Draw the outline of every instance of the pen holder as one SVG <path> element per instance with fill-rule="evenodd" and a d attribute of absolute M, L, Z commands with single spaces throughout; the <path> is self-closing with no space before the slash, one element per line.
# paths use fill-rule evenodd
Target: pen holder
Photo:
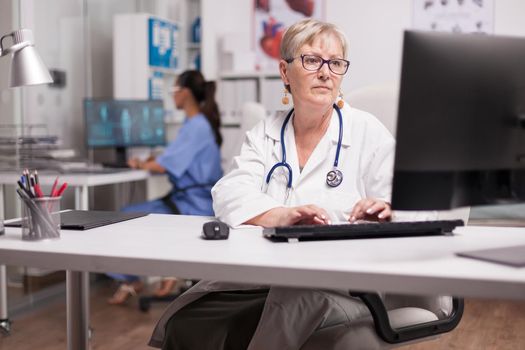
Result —
<path fill-rule="evenodd" d="M 39 198 L 34 198 L 29 201 L 22 201 L 22 240 L 34 241 L 48 239 L 56 239 L 60 238 L 60 227 L 61 223 L 60 216 L 60 203 L 61 197 L 43 197 Z"/>

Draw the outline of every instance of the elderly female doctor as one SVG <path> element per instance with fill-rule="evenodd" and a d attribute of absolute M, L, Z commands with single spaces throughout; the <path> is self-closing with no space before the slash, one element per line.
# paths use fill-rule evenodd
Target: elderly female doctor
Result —
<path fill-rule="evenodd" d="M 328 224 L 341 221 L 355 221 L 361 219 L 390 220 L 391 210 L 388 201 L 390 195 L 394 140 L 387 130 L 374 116 L 346 105 L 340 95 L 341 81 L 348 69 L 347 46 L 344 34 L 334 25 L 307 18 L 291 26 L 284 35 L 281 47 L 280 73 L 285 86 L 285 103 L 290 93 L 295 106 L 285 113 L 276 115 L 262 122 L 248 133 L 240 155 L 235 158 L 233 170 L 219 181 L 212 190 L 215 214 L 231 226 L 250 224 L 268 227 L 295 224 Z M 161 346 L 165 349 L 299 349 L 317 329 L 352 321 L 367 311 L 363 304 L 343 291 L 311 290 L 268 286 L 244 285 L 216 282 L 202 282 L 171 305 L 155 330 L 149 345 Z"/>

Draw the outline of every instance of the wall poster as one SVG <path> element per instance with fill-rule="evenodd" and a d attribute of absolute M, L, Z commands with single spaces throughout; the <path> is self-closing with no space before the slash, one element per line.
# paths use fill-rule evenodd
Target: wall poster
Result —
<path fill-rule="evenodd" d="M 492 34 L 494 31 L 494 4 L 495 0 L 413 0 L 413 29 L 451 32 L 460 33 L 469 33 Z"/>
<path fill-rule="evenodd" d="M 278 63 L 280 58 L 279 49 L 282 36 L 287 27 L 303 18 L 310 17 L 322 20 L 325 20 L 325 0 L 254 0 L 254 25 L 253 29 L 254 39 L 254 44 L 256 55 L 256 70 L 265 71 L 278 71 Z"/>

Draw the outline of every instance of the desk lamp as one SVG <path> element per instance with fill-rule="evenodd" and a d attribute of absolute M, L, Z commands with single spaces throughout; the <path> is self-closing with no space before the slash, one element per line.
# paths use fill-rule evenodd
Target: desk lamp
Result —
<path fill-rule="evenodd" d="M 34 47 L 32 30 L 26 29 L 20 29 L 0 37 L 0 58 L 12 52 L 12 58 L 10 70 L 10 78 L 9 87 L 14 87 L 44 84 L 53 82 L 52 77 Z M 0 217 L 0 235 L 4 230 L 2 217 Z M 7 47 L 5 43 L 7 38 L 11 38 L 12 45 Z"/>
<path fill-rule="evenodd" d="M 9 87 L 14 87 L 44 84 L 53 82 L 52 77 L 34 47 L 32 30 L 27 29 L 20 29 L 0 37 L 0 57 L 12 53 Z M 4 42 L 6 38 L 11 38 L 13 44 L 6 48 Z"/>
<path fill-rule="evenodd" d="M 12 52 L 12 58 L 10 70 L 10 78 L 9 87 L 14 87 L 52 83 L 53 81 L 51 76 L 34 47 L 32 31 L 28 29 L 20 29 L 0 37 L 0 58 Z M 5 290 L 0 289 L 0 330 L 7 334 L 10 332 L 10 322 L 7 316 L 7 304 Z M 0 265 L 0 285 L 6 286 L 6 270 L 5 265 Z M 0 213 L 0 235 L 4 234 L 3 213 Z M 6 38 L 11 38 L 12 44 L 6 48 L 4 40 L 7 42 Z"/>

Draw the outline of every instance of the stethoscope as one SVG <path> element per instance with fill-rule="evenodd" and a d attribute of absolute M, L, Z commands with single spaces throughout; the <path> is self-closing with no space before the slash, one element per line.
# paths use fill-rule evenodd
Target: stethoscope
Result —
<path fill-rule="evenodd" d="M 329 187 L 338 187 L 342 182 L 343 178 L 343 174 L 338 168 L 339 155 L 342 143 L 343 129 L 343 121 L 342 114 L 339 107 L 333 103 L 333 107 L 337 112 L 339 119 L 339 135 L 333 169 L 328 172 L 326 176 L 326 182 Z M 268 173 L 266 179 L 266 184 L 268 185 L 274 170 L 280 167 L 285 167 L 288 171 L 289 177 L 288 175 L 287 189 L 290 190 L 292 186 L 292 181 L 293 175 L 292 168 L 286 160 L 286 149 L 284 139 L 284 134 L 286 126 L 294 112 L 293 107 L 286 117 L 283 123 L 280 136 L 282 152 L 282 161 L 275 164 Z"/>

